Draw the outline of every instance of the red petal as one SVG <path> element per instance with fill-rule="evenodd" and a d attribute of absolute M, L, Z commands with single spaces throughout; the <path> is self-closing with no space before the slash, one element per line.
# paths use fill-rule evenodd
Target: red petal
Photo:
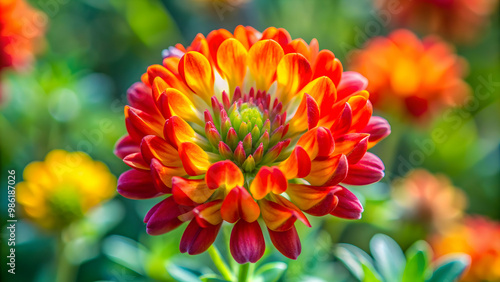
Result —
<path fill-rule="evenodd" d="M 230 250 L 233 257 L 238 263 L 243 264 L 249 262 L 254 263 L 258 261 L 263 255 L 265 250 L 265 241 L 258 221 L 256 221 L 249 223 L 243 220 L 239 220 L 234 226 L 231 233 L 230 244 Z"/>
<path fill-rule="evenodd" d="M 144 222 L 147 223 L 147 228 L 146 230 L 149 235 L 158 235 L 163 234 L 172 230 L 176 228 L 184 222 L 179 219 L 179 216 L 188 213 L 192 210 L 192 207 L 183 206 L 179 205 L 174 201 L 173 197 L 169 197 L 159 203 L 152 208 L 145 217 Z"/>
<path fill-rule="evenodd" d="M 343 70 L 342 64 L 339 60 L 335 58 L 334 54 L 328 50 L 322 50 L 318 53 L 313 69 L 314 73 L 312 78 L 315 79 L 322 76 L 326 76 L 330 78 L 333 83 L 338 86 L 342 76 Z"/>
<path fill-rule="evenodd" d="M 283 28 L 280 28 L 270 27 L 263 31 L 262 35 L 261 40 L 269 39 L 273 39 L 275 41 L 284 49 L 285 49 L 287 45 L 291 42 L 291 37 L 287 30 Z"/>
<path fill-rule="evenodd" d="M 291 154 L 287 159 L 280 163 L 279 168 L 284 174 L 286 179 L 301 178 L 306 177 L 310 173 L 311 169 L 311 161 L 306 151 L 298 144 L 294 149 Z"/>
<path fill-rule="evenodd" d="M 183 176 L 187 174 L 182 167 L 178 168 L 167 167 L 163 165 L 160 161 L 156 159 L 152 159 L 150 166 L 151 174 L 153 178 L 153 182 L 156 188 L 160 192 L 167 193 L 171 193 L 172 181 L 173 176 Z"/>
<path fill-rule="evenodd" d="M 141 171 L 132 169 L 125 172 L 119 177 L 117 189 L 118 193 L 127 198 L 132 199 L 147 199 L 156 197 L 162 194 L 164 194 L 157 191 L 153 183 L 152 177 L 149 171 Z"/>
<path fill-rule="evenodd" d="M 297 144 L 298 145 L 302 146 L 309 155 L 310 159 L 313 160 L 317 157 L 326 157 L 330 155 L 334 150 L 335 144 L 332 136 L 330 130 L 324 127 L 319 127 L 310 130 L 301 136 Z"/>
<path fill-rule="evenodd" d="M 146 112 L 126 106 L 125 107 L 125 117 L 127 130 L 131 137 L 135 142 L 139 143 L 144 136 L 149 135 L 156 135 L 161 136 L 163 124 L 152 116 Z"/>
<path fill-rule="evenodd" d="M 126 157 L 126 156 L 130 154 L 139 152 L 139 143 L 135 142 L 129 135 L 127 135 L 118 140 L 115 146 L 115 149 L 114 154 L 117 156 L 122 159 Z"/>
<path fill-rule="evenodd" d="M 154 158 L 158 159 L 163 165 L 171 167 L 178 167 L 182 166 L 182 162 L 180 160 L 178 151 L 161 137 L 150 135 L 144 137 L 141 143 L 141 151 L 144 158 L 148 163 Z"/>
<path fill-rule="evenodd" d="M 391 128 L 388 122 L 383 118 L 376 116 L 372 116 L 368 124 L 361 132 L 362 132 L 370 134 L 369 139 L 368 149 L 372 147 L 377 143 L 386 137 L 391 133 Z"/>
<path fill-rule="evenodd" d="M 277 231 L 282 231 L 290 229 L 294 224 L 297 219 L 303 222 L 306 226 L 311 227 L 311 226 L 307 218 L 298 207 L 291 202 L 278 194 L 271 198 L 275 201 L 270 201 L 266 199 L 263 199 L 259 201 L 261 212 L 262 217 L 266 224 L 268 228 Z"/>
<path fill-rule="evenodd" d="M 297 259 L 301 252 L 301 243 L 299 238 L 295 227 L 294 226 L 290 229 L 285 231 L 273 231 L 268 229 L 271 240 L 273 244 L 282 254 L 288 258 L 293 259 Z"/>
<path fill-rule="evenodd" d="M 211 201 L 201 205 L 197 206 L 193 211 L 195 215 L 196 220 L 202 228 L 206 228 L 217 225 L 222 223 L 221 210 L 222 200 L 214 200 L 216 201 Z"/>
<path fill-rule="evenodd" d="M 337 88 L 337 99 L 340 100 L 345 98 L 353 94 L 362 90 L 365 90 L 368 84 L 368 80 L 363 76 L 359 73 L 350 71 L 347 71 L 342 74 L 342 77 Z"/>
<path fill-rule="evenodd" d="M 351 185 L 366 185 L 374 183 L 380 181 L 384 176 L 384 170 L 385 168 L 383 162 L 375 155 L 371 153 L 367 152 L 359 162 L 353 165 L 349 165 L 349 168 L 347 176 L 342 182 L 343 183 Z"/>
<path fill-rule="evenodd" d="M 338 198 L 338 204 L 334 210 L 330 214 L 341 218 L 350 219 L 361 219 L 361 213 L 363 212 L 363 208 L 357 197 L 351 192 L 347 189 L 341 186 L 336 186 L 341 188 L 341 190 L 337 191 L 334 196 Z"/>
<path fill-rule="evenodd" d="M 189 224 L 184 232 L 180 242 L 180 250 L 182 254 L 186 252 L 191 255 L 199 254 L 205 251 L 212 245 L 216 238 L 220 228 L 221 224 L 204 228 L 201 227 L 196 220 L 191 220 L 190 224 Z"/>
<path fill-rule="evenodd" d="M 231 189 L 239 185 L 240 186 L 244 184 L 244 179 L 243 175 L 240 169 L 233 162 L 226 160 L 227 161 L 222 161 L 212 164 L 208 170 L 205 176 L 205 180 L 207 184 L 210 189 L 216 189 L 220 187 L 224 187 L 227 189 Z"/>
<path fill-rule="evenodd" d="M 251 196 L 246 189 L 240 186 L 237 186 L 230 191 L 225 198 L 220 211 L 223 219 L 228 222 L 233 223 L 241 218 L 248 222 L 252 222 L 257 220 L 260 214 L 260 209 L 258 205 Z"/>
<path fill-rule="evenodd" d="M 340 136 L 335 138 L 335 149 L 334 154 L 342 154 L 346 155 L 349 162 L 349 164 L 354 164 L 358 162 L 365 154 L 367 150 L 368 145 L 368 141 L 369 135 L 365 133 L 351 133 L 353 134 L 348 134 Z"/>
<path fill-rule="evenodd" d="M 311 163 L 311 171 L 309 175 L 304 178 L 312 185 L 315 186 L 331 186 L 336 185 L 345 179 L 348 172 L 348 163 L 347 159 L 345 155 L 340 154 L 338 155 L 333 155 L 327 158 L 315 160 Z"/>
<path fill-rule="evenodd" d="M 334 196 L 336 191 L 340 189 L 331 186 L 327 187 L 321 187 L 305 185 L 295 184 L 291 184 L 286 192 L 289 196 L 291 201 L 295 204 L 302 210 L 312 215 L 319 216 L 323 216 L 330 213 L 334 209 L 337 204 L 338 199 Z"/>
<path fill-rule="evenodd" d="M 151 88 L 148 88 L 144 83 L 138 82 L 132 85 L 127 91 L 127 96 L 130 106 L 137 109 L 153 114 L 160 115 L 156 106 L 153 99 Z"/>

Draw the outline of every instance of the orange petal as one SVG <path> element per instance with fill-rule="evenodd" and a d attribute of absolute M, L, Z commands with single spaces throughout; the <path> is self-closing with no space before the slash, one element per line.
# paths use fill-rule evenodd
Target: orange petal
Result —
<path fill-rule="evenodd" d="M 153 92 L 153 99 L 157 108 L 158 108 L 164 118 L 169 118 L 171 115 L 170 109 L 168 106 L 167 98 L 165 94 L 165 90 L 169 87 L 164 80 L 160 77 L 156 77 L 153 82 L 152 86 Z"/>
<path fill-rule="evenodd" d="M 248 64 L 250 71 L 256 82 L 257 89 L 267 91 L 275 79 L 276 77 L 276 70 L 278 65 L 284 54 L 283 50 L 276 41 L 270 40 L 261 40 L 254 44 L 250 49 L 248 53 Z"/>
<path fill-rule="evenodd" d="M 335 86 L 331 80 L 327 77 L 323 76 L 315 79 L 307 84 L 300 92 L 302 93 L 306 93 L 313 97 L 317 102 L 320 107 L 321 116 L 325 116 L 331 109 L 333 104 L 336 100 L 336 90 Z"/>
<path fill-rule="evenodd" d="M 139 143 L 144 136 L 149 135 L 156 135 L 161 136 L 161 129 L 163 125 L 160 121 L 156 119 L 148 113 L 132 108 L 128 106 L 125 106 L 125 117 L 127 130 L 130 136 L 135 142 Z"/>
<path fill-rule="evenodd" d="M 173 116 L 167 120 L 166 119 L 165 125 L 163 130 L 163 134 L 166 140 L 175 147 L 179 147 L 181 143 L 198 141 L 197 135 L 191 126 L 185 121 L 181 118 L 177 116 Z"/>
<path fill-rule="evenodd" d="M 334 141 L 332 136 L 330 130 L 324 127 L 318 127 L 310 130 L 301 136 L 297 144 L 304 148 L 309 155 L 310 159 L 313 160 L 317 157 L 326 157 L 330 155 L 334 150 Z"/>
<path fill-rule="evenodd" d="M 139 170 L 149 170 L 149 160 L 147 163 L 144 159 L 141 153 L 133 153 L 128 155 L 123 158 L 124 163 L 131 167 Z"/>
<path fill-rule="evenodd" d="M 312 73 L 309 61 L 302 55 L 297 53 L 291 53 L 284 56 L 279 63 L 277 69 L 278 94 L 279 101 L 285 104 L 300 90 L 311 81 Z"/>
<path fill-rule="evenodd" d="M 211 57 L 210 56 L 210 52 L 208 42 L 204 35 L 200 33 L 198 33 L 195 37 L 190 45 L 186 51 L 195 51 L 201 54 L 207 58 Z"/>
<path fill-rule="evenodd" d="M 260 39 L 257 37 L 261 34 L 256 30 L 253 28 L 249 26 L 245 27 L 241 25 L 238 25 L 235 29 L 234 33 L 234 37 L 240 41 L 244 46 L 247 50 L 256 42 Z"/>
<path fill-rule="evenodd" d="M 335 86 L 339 85 L 343 72 L 343 68 L 341 63 L 330 50 L 321 50 L 318 54 L 313 67 L 314 72 L 313 79 L 323 76 L 328 76 L 335 85 Z"/>
<path fill-rule="evenodd" d="M 222 200 L 215 200 L 196 207 L 193 211 L 196 219 L 199 225 L 204 228 L 207 228 L 211 226 L 220 224 L 222 221 L 221 213 L 220 211 L 222 203 Z"/>
<path fill-rule="evenodd" d="M 248 222 L 252 222 L 258 219 L 260 214 L 260 210 L 258 205 L 251 196 L 246 189 L 240 186 L 236 186 L 235 188 L 230 191 L 224 200 L 221 209 L 221 214 L 223 219 L 228 222 L 233 223 L 237 221 L 241 218 Z"/>
<path fill-rule="evenodd" d="M 213 62 L 217 64 L 217 56 L 218 50 L 220 46 L 226 39 L 233 38 L 233 35 L 228 30 L 224 29 L 217 29 L 219 30 L 214 30 L 210 32 L 207 36 L 207 40 L 210 52 L 211 60 L 212 58 Z"/>
<path fill-rule="evenodd" d="M 307 94 L 305 94 L 297 110 L 297 111 L 289 122 L 289 134 L 293 134 L 297 132 L 301 132 L 305 130 L 314 128 L 318 124 L 320 117 L 320 112 L 319 107 L 317 103 L 314 98 Z"/>
<path fill-rule="evenodd" d="M 181 59 L 179 65 L 179 72 L 181 76 L 185 82 L 193 92 L 199 96 L 209 105 L 211 105 L 210 97 L 213 96 L 214 84 L 214 77 L 212 67 L 208 59 L 203 54 L 196 52 L 192 51 L 186 53 Z"/>
<path fill-rule="evenodd" d="M 205 176 L 205 180 L 207 184 L 210 189 L 216 189 L 220 187 L 225 188 L 229 190 L 237 186 L 242 186 L 244 183 L 244 177 L 240 169 L 233 162 L 226 160 L 227 161 L 222 161 L 212 164 L 208 170 Z"/>
<path fill-rule="evenodd" d="M 311 161 L 306 151 L 300 146 L 296 146 L 291 154 L 287 159 L 280 163 L 279 168 L 284 174 L 286 179 L 301 178 L 305 177 L 310 173 L 311 167 Z"/>
<path fill-rule="evenodd" d="M 276 194 L 280 194 L 286 191 L 287 185 L 287 181 L 282 171 L 277 167 L 271 167 L 262 166 L 252 182 L 250 186 L 250 191 L 255 199 L 259 200 L 265 197 L 268 193 L 272 192 Z"/>
<path fill-rule="evenodd" d="M 304 211 L 313 210 L 319 205 L 323 205 L 323 210 L 322 214 L 325 215 L 331 212 L 335 207 L 338 201 L 333 195 L 340 189 L 330 186 L 323 187 L 313 186 L 298 184 L 291 184 L 286 192 L 289 196 L 291 201 L 299 208 Z"/>
<path fill-rule="evenodd" d="M 179 155 L 182 162 L 183 166 L 186 171 L 188 175 L 193 176 L 204 174 L 208 170 L 210 163 L 208 160 L 208 154 L 202 149 L 197 145 L 191 142 L 185 142 L 180 144 L 179 149 Z"/>
<path fill-rule="evenodd" d="M 159 192 L 167 193 L 171 193 L 172 181 L 173 176 L 185 176 L 186 173 L 183 167 L 170 167 L 164 166 L 158 159 L 152 158 L 150 166 L 151 173 L 153 180 L 153 182 L 156 188 Z"/>
<path fill-rule="evenodd" d="M 188 206 L 192 206 L 206 202 L 214 192 L 216 190 L 209 189 L 204 179 L 187 179 L 179 177 L 172 177 L 172 194 L 175 200 L 178 204 Z"/>
<path fill-rule="evenodd" d="M 243 85 L 243 81 L 245 77 L 247 66 L 247 51 L 243 45 L 236 39 L 226 39 L 220 46 L 217 52 L 217 59 L 218 65 L 222 72 L 228 82 L 229 86 L 230 99 L 232 98 L 231 96 L 237 86 Z"/>
<path fill-rule="evenodd" d="M 182 80 L 181 77 L 165 67 L 160 65 L 153 65 L 148 67 L 147 74 L 149 85 L 153 86 L 154 80 L 158 77 L 162 79 L 166 84 L 167 86 L 175 88 L 185 93 L 190 92 L 186 85 Z M 160 89 L 162 90 L 158 93 L 162 93 L 165 89 Z"/>
<path fill-rule="evenodd" d="M 282 196 L 276 195 L 273 199 L 274 201 L 263 199 L 259 201 L 260 210 L 261 210 L 262 217 L 268 228 L 274 231 L 284 231 L 288 230 L 293 227 L 296 220 L 298 219 L 308 226 L 311 226 L 308 220 L 301 210 L 292 203 Z"/>
<path fill-rule="evenodd" d="M 291 53 L 299 53 L 309 60 L 311 60 L 311 51 L 308 44 L 303 40 L 303 39 L 299 38 L 291 41 L 284 49 L 284 50 L 286 54 Z"/>
<path fill-rule="evenodd" d="M 325 159 L 312 161 L 310 174 L 305 178 L 311 185 L 316 186 L 332 186 L 337 184 L 344 180 L 347 175 L 348 169 L 348 165 L 346 156 L 339 154 L 340 155 L 331 156 Z"/>
<path fill-rule="evenodd" d="M 179 154 L 177 150 L 171 145 L 160 137 L 152 135 L 148 135 L 142 139 L 141 146 L 141 151 L 142 155 L 147 163 L 151 162 L 151 159 L 154 158 L 158 159 L 163 165 L 173 167 L 179 167 L 183 165 L 179 158 Z"/>
<path fill-rule="evenodd" d="M 291 37 L 287 30 L 283 28 L 268 27 L 262 34 L 261 40 L 270 39 L 274 40 L 275 41 L 284 49 L 291 41 Z"/>
<path fill-rule="evenodd" d="M 359 131 L 365 128 L 369 121 L 372 115 L 373 111 L 372 105 L 367 96 L 357 95 L 349 98 L 348 102 L 351 107 L 353 116 L 352 119 L 352 125 L 350 131 L 355 132 Z M 365 91 L 361 91 L 364 92 L 368 93 Z"/>
<path fill-rule="evenodd" d="M 349 162 L 349 164 L 355 164 L 363 157 L 367 150 L 368 144 L 369 134 L 365 133 L 353 133 L 347 134 L 335 138 L 335 149 L 334 154 L 342 154 L 346 155 Z"/>
<path fill-rule="evenodd" d="M 198 115 L 199 111 L 188 97 L 178 90 L 173 88 L 168 88 L 165 92 L 167 99 L 171 115 L 176 115 L 181 117 L 185 120 L 193 122 L 202 123 L 202 118 L 199 114 Z"/>

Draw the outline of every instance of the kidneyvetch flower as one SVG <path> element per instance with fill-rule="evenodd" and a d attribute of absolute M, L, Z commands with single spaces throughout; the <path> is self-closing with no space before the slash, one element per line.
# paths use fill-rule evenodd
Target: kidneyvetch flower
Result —
<path fill-rule="evenodd" d="M 371 93 L 370 99 L 375 107 L 388 111 L 401 111 L 397 114 L 409 116 L 415 120 L 425 120 L 446 108 L 460 105 L 465 103 L 470 94 L 470 88 L 463 80 L 466 66 L 466 62 L 455 54 L 450 46 L 440 40 L 436 37 L 430 36 L 422 40 L 418 39 L 410 30 L 396 30 L 386 37 L 377 37 L 369 40 L 364 48 L 353 52 L 351 58 L 350 68 L 366 77 L 370 83 L 367 90 Z"/>
<path fill-rule="evenodd" d="M 459 224 L 441 233 L 437 233 L 430 238 L 430 242 L 436 258 L 453 253 L 463 253 L 468 254 L 471 258 L 471 266 L 461 281 L 500 281 L 500 223 L 478 216 L 471 216 L 464 219 L 463 224 Z"/>
<path fill-rule="evenodd" d="M 24 181 L 19 183 L 16 187 L 17 193 L 17 199 L 25 216 L 40 226 L 47 229 L 60 229 L 74 221 L 82 218 L 87 211 L 97 205 L 113 197 L 115 193 L 116 178 L 110 172 L 104 163 L 92 160 L 88 155 L 81 152 L 69 152 L 61 150 L 54 150 L 48 154 L 43 162 L 33 162 L 26 166 L 23 175 Z"/>
<path fill-rule="evenodd" d="M 121 195 L 133 199 L 164 198 L 148 212 L 144 220 L 149 234 L 156 235 L 170 231 L 185 222 L 189 222 L 180 243 L 181 252 L 196 254 L 203 252 L 213 243 L 223 221 L 234 223 L 230 241 L 230 251 L 238 263 L 255 262 L 264 254 L 265 244 L 258 218 L 262 219 L 276 248 L 287 257 L 296 259 L 302 247 L 294 225 L 297 220 L 310 227 L 309 221 L 303 212 L 316 216 L 332 215 L 350 219 L 360 219 L 362 208 L 360 202 L 349 190 L 339 184 L 365 185 L 378 181 L 383 177 L 384 166 L 380 159 L 366 150 L 390 133 L 389 125 L 384 119 L 372 116 L 372 108 L 365 90 L 366 80 L 356 73 L 344 72 L 340 61 L 328 50 L 319 51 L 316 39 L 309 44 L 300 39 L 292 40 L 285 29 L 268 28 L 262 34 L 250 27 L 238 26 L 233 34 L 223 29 L 213 31 L 206 38 L 199 33 L 187 49 L 180 44 L 165 50 L 163 64 L 150 66 L 140 82 L 133 85 L 128 92 L 129 106 L 125 107 L 127 135 L 118 142 L 115 153 L 134 169 L 121 174 L 117 188 Z"/>

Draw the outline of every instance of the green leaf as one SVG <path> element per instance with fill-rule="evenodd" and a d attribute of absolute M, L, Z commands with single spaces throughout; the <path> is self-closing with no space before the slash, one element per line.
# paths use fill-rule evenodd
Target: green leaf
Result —
<path fill-rule="evenodd" d="M 111 260 L 117 263 L 134 271 L 139 274 L 144 275 L 143 263 L 145 260 L 146 252 L 139 243 L 131 239 L 121 236 L 117 235 L 113 235 L 106 238 L 103 243 L 103 253 Z"/>
<path fill-rule="evenodd" d="M 204 282 L 225 282 L 228 280 L 226 280 L 222 277 L 219 275 L 212 273 L 208 274 L 206 274 L 199 277 L 200 280 Z"/>
<path fill-rule="evenodd" d="M 169 263 L 165 266 L 168 272 L 172 277 L 178 281 L 191 282 L 198 282 L 202 281 L 196 274 L 192 272 L 187 269 L 177 265 L 173 263 Z"/>
<path fill-rule="evenodd" d="M 277 281 L 282 275 L 287 268 L 287 264 L 282 262 L 272 262 L 261 266 L 255 273 L 255 281 Z"/>
<path fill-rule="evenodd" d="M 444 257 L 439 260 L 437 265 L 438 265 L 432 276 L 427 282 L 448 282 L 457 281 L 467 268 L 470 263 L 470 257 L 465 254 L 453 254 Z"/>
<path fill-rule="evenodd" d="M 373 256 L 375 260 L 375 265 L 381 275 L 386 282 L 397 282 L 401 281 L 406 263 L 405 257 L 401 249 L 397 243 L 392 239 L 388 236 L 383 234 L 377 234 L 370 240 L 370 249 Z"/>
<path fill-rule="evenodd" d="M 374 268 L 366 264 L 362 264 L 362 268 L 363 270 L 364 276 L 362 280 L 364 282 L 380 282 L 382 281 L 379 274 L 376 272 Z"/>
<path fill-rule="evenodd" d="M 365 269 L 367 269 L 379 276 L 376 272 L 371 259 L 368 254 L 359 248 L 350 244 L 344 244 L 340 243 L 342 244 L 337 244 L 337 248 L 335 253 L 337 257 L 356 278 L 362 282 L 365 278 Z"/>
<path fill-rule="evenodd" d="M 430 263 L 431 251 L 430 246 L 424 241 L 419 241 L 415 243 L 408 249 L 406 254 L 407 258 L 407 263 L 403 275 L 403 282 L 416 282 L 425 281 L 426 277 L 426 273 L 428 269 Z"/>

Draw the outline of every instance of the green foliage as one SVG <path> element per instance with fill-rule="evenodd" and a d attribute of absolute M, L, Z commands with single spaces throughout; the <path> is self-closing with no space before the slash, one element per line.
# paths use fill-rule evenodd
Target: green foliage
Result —
<path fill-rule="evenodd" d="M 371 282 L 375 281 L 386 282 L 397 281 L 410 282 L 428 282 L 457 281 L 464 272 L 470 263 L 470 259 L 467 255 L 457 254 L 450 255 L 432 265 L 430 262 L 432 256 L 432 252 L 429 245 L 424 241 L 418 241 L 411 246 L 407 251 L 405 255 L 399 246 L 393 239 L 386 235 L 382 234 L 377 234 L 370 240 L 370 248 L 373 259 L 365 252 L 359 248 L 349 244 L 338 244 L 336 251 L 337 258 L 341 261 L 357 280 L 365 282 Z"/>

